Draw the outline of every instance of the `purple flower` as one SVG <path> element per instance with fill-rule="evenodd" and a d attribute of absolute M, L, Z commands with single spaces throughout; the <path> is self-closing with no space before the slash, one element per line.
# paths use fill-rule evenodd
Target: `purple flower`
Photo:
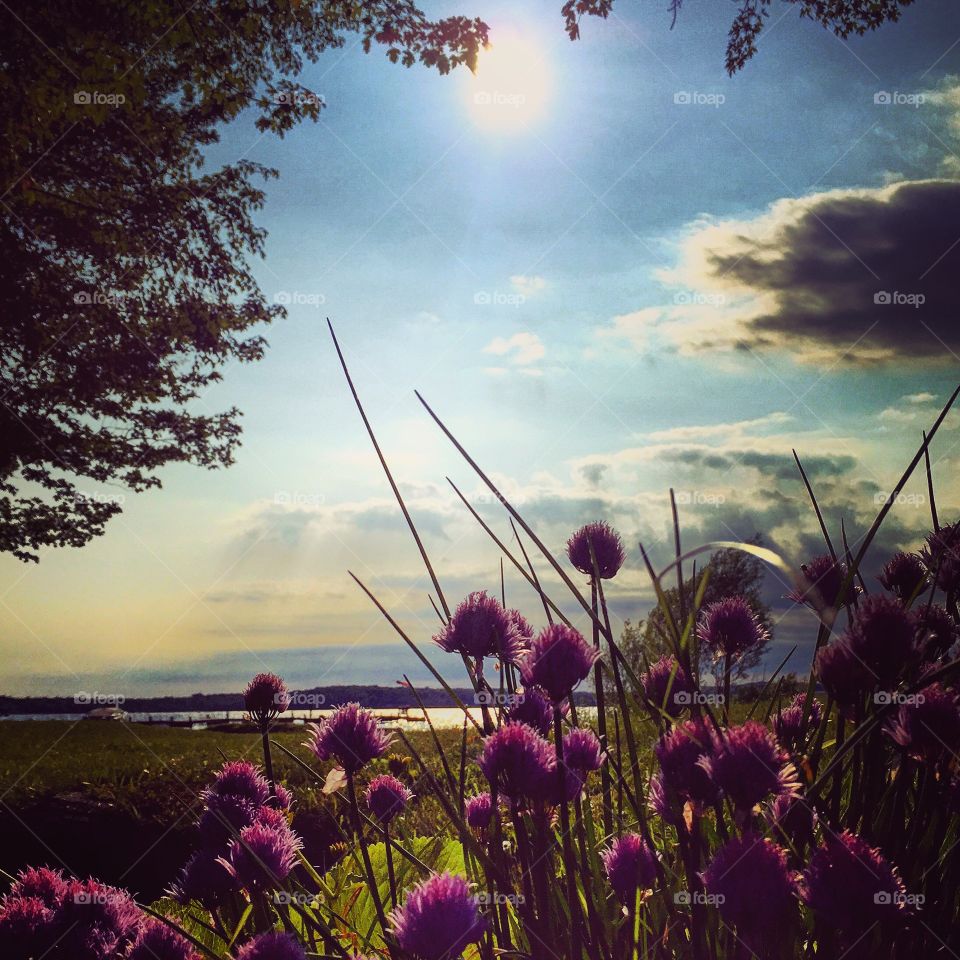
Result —
<path fill-rule="evenodd" d="M 362 708 L 356 703 L 349 703 L 336 709 L 334 713 L 317 724 L 308 725 L 311 738 L 304 744 L 322 761 L 333 759 L 349 774 L 354 774 L 368 762 L 383 755 L 389 747 L 392 738 L 380 728 L 379 723 L 372 713 Z"/>
<path fill-rule="evenodd" d="M 820 555 L 811 560 L 809 564 L 801 564 L 802 583 L 797 589 L 786 596 L 795 602 L 806 604 L 821 612 L 837 609 L 841 588 L 847 576 L 847 568 L 845 564 L 834 559 L 829 555 Z M 844 603 L 848 602 L 856 589 L 851 585 L 846 594 Z"/>
<path fill-rule="evenodd" d="M 43 957 L 51 950 L 58 935 L 54 922 L 56 912 L 37 896 L 14 896 L 11 892 L 0 905 L 0 956 L 14 960 L 35 956 Z"/>
<path fill-rule="evenodd" d="M 283 680 L 274 674 L 268 673 L 260 673 L 251 680 L 244 693 L 245 707 L 249 715 L 255 720 L 261 723 L 271 720 L 288 709 L 290 701 L 289 694 Z"/>
<path fill-rule="evenodd" d="M 806 695 L 801 693 L 796 695 L 789 706 L 775 714 L 773 718 L 773 728 L 779 741 L 786 749 L 795 751 L 799 749 L 806 737 L 809 730 L 818 728 L 822 720 L 823 708 L 819 700 L 812 698 L 808 719 L 805 724 L 804 717 L 806 706 Z"/>
<path fill-rule="evenodd" d="M 880 852 L 846 830 L 840 837 L 827 832 L 824 844 L 814 854 L 804 874 L 803 898 L 825 927 L 841 931 L 849 942 L 856 939 L 878 922 L 893 920 L 903 915 L 905 905 L 903 884 L 896 870 Z"/>
<path fill-rule="evenodd" d="M 266 803 L 270 795 L 269 785 L 258 767 L 247 761 L 226 762 L 216 776 L 213 784 L 203 794 L 205 800 L 209 805 L 213 798 L 226 796 L 243 799 L 255 807 Z"/>
<path fill-rule="evenodd" d="M 661 710 L 672 717 L 678 716 L 686 706 L 691 703 L 694 690 L 692 683 L 684 670 L 672 656 L 666 655 L 655 663 L 640 678 L 646 699 L 654 716 L 659 716 Z"/>
<path fill-rule="evenodd" d="M 789 869 L 786 850 L 770 840 L 746 831 L 742 836 L 732 838 L 719 849 L 703 873 L 702 878 L 707 893 L 716 898 L 717 908 L 725 923 L 735 926 L 737 935 L 751 950 L 763 956 L 772 955 L 774 945 L 788 938 L 787 930 L 796 916 L 796 875 Z"/>
<path fill-rule="evenodd" d="M 814 670 L 817 677 L 823 685 L 827 692 L 844 712 L 849 713 L 851 708 L 862 701 L 864 694 L 875 687 L 875 678 L 869 669 L 853 651 L 848 642 L 842 638 L 820 648 L 816 656 Z"/>
<path fill-rule="evenodd" d="M 149 919 L 124 960 L 199 960 L 199 955 L 188 941 L 167 924 L 155 919 Z"/>
<path fill-rule="evenodd" d="M 526 649 L 532 641 L 535 634 L 534 628 L 518 609 L 507 609 L 506 613 L 513 626 L 514 630 L 524 649 Z"/>
<path fill-rule="evenodd" d="M 921 557 L 913 553 L 906 553 L 901 551 L 896 553 L 883 567 L 878 579 L 882 586 L 896 595 L 900 600 L 905 602 L 924 593 L 928 588 L 926 581 L 927 572 Z"/>
<path fill-rule="evenodd" d="M 102 960 L 124 952 L 135 939 L 144 921 L 144 915 L 127 892 L 101 883 L 93 879 L 83 881 L 71 879 L 69 891 L 57 912 L 56 924 L 63 932 L 58 941 L 58 952 L 72 960 Z"/>
<path fill-rule="evenodd" d="M 251 891 L 271 888 L 288 877 L 296 862 L 298 853 L 302 846 L 300 838 L 288 827 L 277 827 L 255 823 L 241 831 L 239 839 L 231 842 L 229 849 L 229 860 L 220 861 L 245 889 Z"/>
<path fill-rule="evenodd" d="M 665 785 L 662 773 L 657 773 L 650 776 L 648 790 L 648 806 L 651 811 L 666 822 L 678 827 L 683 821 L 682 809 L 684 805 L 684 801 L 678 797 L 677 793 Z"/>
<path fill-rule="evenodd" d="M 717 797 L 717 789 L 701 760 L 712 756 L 715 746 L 715 739 L 702 721 L 690 720 L 678 726 L 660 738 L 654 748 L 654 753 L 661 770 L 659 785 L 664 792 L 665 798 L 679 797 L 682 806 L 687 799 L 702 803 L 712 803 Z"/>
<path fill-rule="evenodd" d="M 39 899 L 46 907 L 55 908 L 60 906 L 70 890 L 70 885 L 64 878 L 61 871 L 43 867 L 36 868 L 30 867 L 20 872 L 11 887 L 8 895 L 9 899 L 30 898 Z"/>
<path fill-rule="evenodd" d="M 712 653 L 716 660 L 728 657 L 735 659 L 762 647 L 769 639 L 768 631 L 764 628 L 750 605 L 743 597 L 735 596 L 709 604 L 702 613 L 697 629 L 697 637 Z"/>
<path fill-rule="evenodd" d="M 489 826 L 493 815 L 493 807 L 492 798 L 489 793 L 480 793 L 467 799 L 465 803 L 465 818 L 467 823 L 471 828 L 481 830 Z"/>
<path fill-rule="evenodd" d="M 773 798 L 764 811 L 764 817 L 769 825 L 795 847 L 810 845 L 814 842 L 814 830 L 817 820 L 816 814 L 812 807 L 796 794 L 784 793 Z"/>
<path fill-rule="evenodd" d="M 521 723 L 511 722 L 502 726 L 485 740 L 482 752 L 477 762 L 488 781 L 503 795 L 515 802 L 537 796 L 545 779 L 553 775 L 556 769 L 556 756 L 554 748 L 529 727 Z"/>
<path fill-rule="evenodd" d="M 740 811 L 748 811 L 771 795 L 796 791 L 799 787 L 795 770 L 788 755 L 780 748 L 771 732 L 757 721 L 748 721 L 744 724 L 729 728 L 718 741 L 713 756 L 703 758 L 699 761 L 714 782 Z"/>
<path fill-rule="evenodd" d="M 942 605 L 933 604 L 928 606 L 924 606 L 923 610 L 918 612 L 918 633 L 920 645 L 924 656 L 929 660 L 935 660 L 941 658 L 953 647 L 957 640 L 957 629 L 953 619 L 947 610 Z"/>
<path fill-rule="evenodd" d="M 607 523 L 602 521 L 585 525 L 575 532 L 567 542 L 567 552 L 570 562 L 578 571 L 592 578 L 594 574 L 594 568 L 591 552 L 592 546 L 600 578 L 609 580 L 617 575 L 625 560 L 624 546 L 620 535 Z"/>
<path fill-rule="evenodd" d="M 925 546 L 920 552 L 931 578 L 935 578 L 936 585 L 946 593 L 956 592 L 960 584 L 960 522 L 942 527 L 939 531 L 932 532 L 926 537 Z"/>
<path fill-rule="evenodd" d="M 610 847 L 601 854 L 607 878 L 614 892 L 623 905 L 633 908 L 637 891 L 648 889 L 654 885 L 657 877 L 657 857 L 640 834 L 628 833 L 617 838 Z"/>
<path fill-rule="evenodd" d="M 893 688 L 906 667 L 916 658 L 917 650 L 916 618 L 897 601 L 889 597 L 874 595 L 862 599 L 844 638 L 851 650 L 866 666 L 881 689 L 888 690 Z"/>
<path fill-rule="evenodd" d="M 901 705 L 896 717 L 887 728 L 888 732 L 895 741 L 917 759 L 933 763 L 943 759 L 948 761 L 954 757 L 960 749 L 960 703 L 956 694 L 945 689 L 938 683 L 934 683 Z"/>
<path fill-rule="evenodd" d="M 260 808 L 248 800 L 236 795 L 224 795 L 210 794 L 206 797 L 207 808 L 201 816 L 197 824 L 204 846 L 211 850 L 219 850 L 242 829 L 251 824 Z"/>
<path fill-rule="evenodd" d="M 385 774 L 376 777 L 369 782 L 365 797 L 368 806 L 374 817 L 382 823 L 387 824 L 398 815 L 404 811 L 413 794 L 403 783 L 391 775 Z"/>
<path fill-rule="evenodd" d="M 480 940 L 486 930 L 486 922 L 479 914 L 476 903 L 465 878 L 445 872 L 433 875 L 409 891 L 404 904 L 391 913 L 392 935 L 405 955 L 418 960 L 453 960 L 461 955 L 467 946 Z"/>
<path fill-rule="evenodd" d="M 222 861 L 209 852 L 200 851 L 193 854 L 182 868 L 178 877 L 168 891 L 169 896 L 180 904 L 187 905 L 192 901 L 198 902 L 208 910 L 215 908 L 226 896 L 238 890 L 235 879 L 227 870 Z"/>
<path fill-rule="evenodd" d="M 534 687 L 528 687 L 520 695 L 516 702 L 506 710 L 504 718 L 506 722 L 520 722 L 528 725 L 545 737 L 549 736 L 552 730 L 553 722 L 553 706 L 544 692 Z"/>
<path fill-rule="evenodd" d="M 526 639 L 519 630 L 530 627 L 524 620 L 522 625 L 517 620 L 515 611 L 507 612 L 500 603 L 484 591 L 471 592 L 459 605 L 450 620 L 433 639 L 444 651 L 459 653 L 476 660 L 486 657 L 497 657 L 506 662 L 516 663 L 522 655 L 526 647 Z"/>
<path fill-rule="evenodd" d="M 535 639 L 520 663 L 521 674 L 525 684 L 540 686 L 555 704 L 569 696 L 577 685 L 589 675 L 591 669 L 600 656 L 600 652 L 587 642 L 579 632 L 562 624 L 554 624 L 544 629 Z"/>
<path fill-rule="evenodd" d="M 584 728 L 573 728 L 563 738 L 563 762 L 566 767 L 579 773 L 585 775 L 600 769 L 605 759 L 599 739 L 591 730 Z"/>
<path fill-rule="evenodd" d="M 236 960 L 305 960 L 305 954 L 303 948 L 289 933 L 267 932 L 253 938 L 236 954 Z"/>

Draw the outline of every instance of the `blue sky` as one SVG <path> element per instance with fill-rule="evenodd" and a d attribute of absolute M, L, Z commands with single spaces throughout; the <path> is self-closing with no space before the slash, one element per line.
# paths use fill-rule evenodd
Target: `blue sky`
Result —
<path fill-rule="evenodd" d="M 437 626 L 426 599 L 429 587 L 351 402 L 324 325 L 331 317 L 374 425 L 418 520 L 452 603 L 472 589 L 497 588 L 499 555 L 460 508 L 443 478 L 454 478 L 506 537 L 503 515 L 422 411 L 412 392 L 418 387 L 556 551 L 580 522 L 609 518 L 631 546 L 629 567 L 611 590 L 615 616 L 640 619 L 651 603 L 636 544 L 640 538 L 665 562 L 670 484 L 681 493 L 686 542 L 763 534 L 796 562 L 816 548 L 815 528 L 790 463 L 792 446 L 810 463 L 835 535 L 842 515 L 853 538 L 870 524 L 878 492 L 891 486 L 956 381 L 960 343 L 949 281 L 960 254 L 952 245 L 960 166 L 960 25 L 948 0 L 928 0 L 904 11 L 902 23 L 845 43 L 798 17 L 794 4 L 775 6 L 755 59 L 733 79 L 722 70 L 731 5 L 687 6 L 673 31 L 660 5 L 619 3 L 609 21 L 587 21 L 577 44 L 566 39 L 556 3 L 429 5 L 431 16 L 463 12 L 483 16 L 514 57 L 491 91 L 483 78 L 399 68 L 349 42 L 308 67 L 300 81 L 327 101 L 320 120 L 277 141 L 242 117 L 211 152 L 211 165 L 244 157 L 278 168 L 259 221 L 269 232 L 266 259 L 254 268 L 267 297 L 288 303 L 289 316 L 268 329 L 268 357 L 256 366 L 232 369 L 203 402 L 211 411 L 235 404 L 244 411 L 245 440 L 236 465 L 224 473 L 168 468 L 162 490 L 131 497 L 104 537 L 82 550 L 45 551 L 38 567 L 0 559 L 0 635 L 5 693 L 89 690 L 134 694 L 239 688 L 247 675 L 268 668 L 286 671 L 299 683 L 391 681 L 415 663 L 346 574 L 363 578 L 419 642 Z M 908 488 L 876 553 L 916 542 L 930 517 L 922 483 Z M 781 602 L 785 587 L 772 577 L 767 591 L 778 612 L 776 656 L 798 642 L 797 671 L 815 632 L 809 615 Z M 949 419 L 934 451 L 942 512 L 956 512 L 957 415 Z M 477 91 L 526 100 L 489 123 Z M 510 575 L 507 598 L 536 618 L 535 597 Z"/>

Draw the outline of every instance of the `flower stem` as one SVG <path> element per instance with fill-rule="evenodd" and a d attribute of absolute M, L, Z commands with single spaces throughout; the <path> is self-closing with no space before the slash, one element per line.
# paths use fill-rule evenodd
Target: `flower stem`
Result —
<path fill-rule="evenodd" d="M 362 828 L 359 813 L 353 774 L 347 771 L 347 782 L 350 814 L 352 827 L 360 848 L 369 887 L 382 933 L 385 934 L 387 926 L 386 919 L 375 876 L 373 872 L 368 850 Z"/>
<path fill-rule="evenodd" d="M 582 956 L 582 941 L 581 914 L 576 881 L 576 870 L 571 843 L 569 807 L 566 795 L 566 770 L 563 757 L 562 717 L 559 704 L 554 706 L 554 735 L 557 758 L 557 771 L 559 795 L 558 799 L 560 815 L 561 843 L 567 886 L 567 895 L 571 922 L 572 944 L 572 959 L 579 960 Z"/>

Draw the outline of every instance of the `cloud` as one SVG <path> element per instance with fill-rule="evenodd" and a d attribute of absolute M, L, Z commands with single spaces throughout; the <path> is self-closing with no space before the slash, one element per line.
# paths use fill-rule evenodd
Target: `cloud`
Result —
<path fill-rule="evenodd" d="M 755 469 L 765 476 L 781 480 L 795 480 L 799 475 L 796 462 L 790 453 L 770 453 L 753 450 L 726 450 L 722 453 L 701 449 L 680 449 L 661 453 L 661 458 L 667 461 L 705 469 L 727 472 L 742 467 Z M 808 477 L 833 476 L 851 472 L 857 465 L 857 459 L 848 455 L 816 455 L 801 459 Z"/>
<path fill-rule="evenodd" d="M 540 338 L 536 334 L 528 332 L 520 332 L 508 338 L 498 337 L 493 340 L 483 348 L 483 352 L 505 357 L 509 364 L 519 367 L 530 367 L 544 357 L 546 350 Z"/>
<path fill-rule="evenodd" d="M 544 290 L 547 286 L 547 282 L 543 277 L 535 275 L 530 276 L 522 275 L 513 275 L 509 278 L 511 284 L 517 292 L 521 294 L 525 297 L 530 297 Z"/>
<path fill-rule="evenodd" d="M 955 319 L 960 303 L 954 279 L 960 269 L 960 246 L 954 225 L 960 220 L 960 180 L 931 179 L 895 183 L 882 188 L 831 191 L 777 201 L 765 213 L 752 219 L 697 223 L 683 242 L 679 266 L 657 274 L 662 283 L 688 291 L 668 307 L 643 309 L 614 319 L 598 336 L 623 338 L 641 348 L 655 335 L 680 352 L 778 350 L 801 362 L 858 366 L 898 363 L 953 363 L 960 352 L 960 323 Z"/>

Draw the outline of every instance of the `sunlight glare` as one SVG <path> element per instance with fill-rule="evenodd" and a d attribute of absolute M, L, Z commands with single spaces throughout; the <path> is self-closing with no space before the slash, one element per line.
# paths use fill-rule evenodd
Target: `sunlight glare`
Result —
<path fill-rule="evenodd" d="M 471 117 L 477 125 L 492 132 L 516 133 L 528 129 L 541 114 L 546 103 L 548 90 L 548 71 L 541 51 L 532 44 L 515 36 L 501 36 L 488 48 L 480 53 L 476 74 L 471 75 L 468 92 Z"/>

